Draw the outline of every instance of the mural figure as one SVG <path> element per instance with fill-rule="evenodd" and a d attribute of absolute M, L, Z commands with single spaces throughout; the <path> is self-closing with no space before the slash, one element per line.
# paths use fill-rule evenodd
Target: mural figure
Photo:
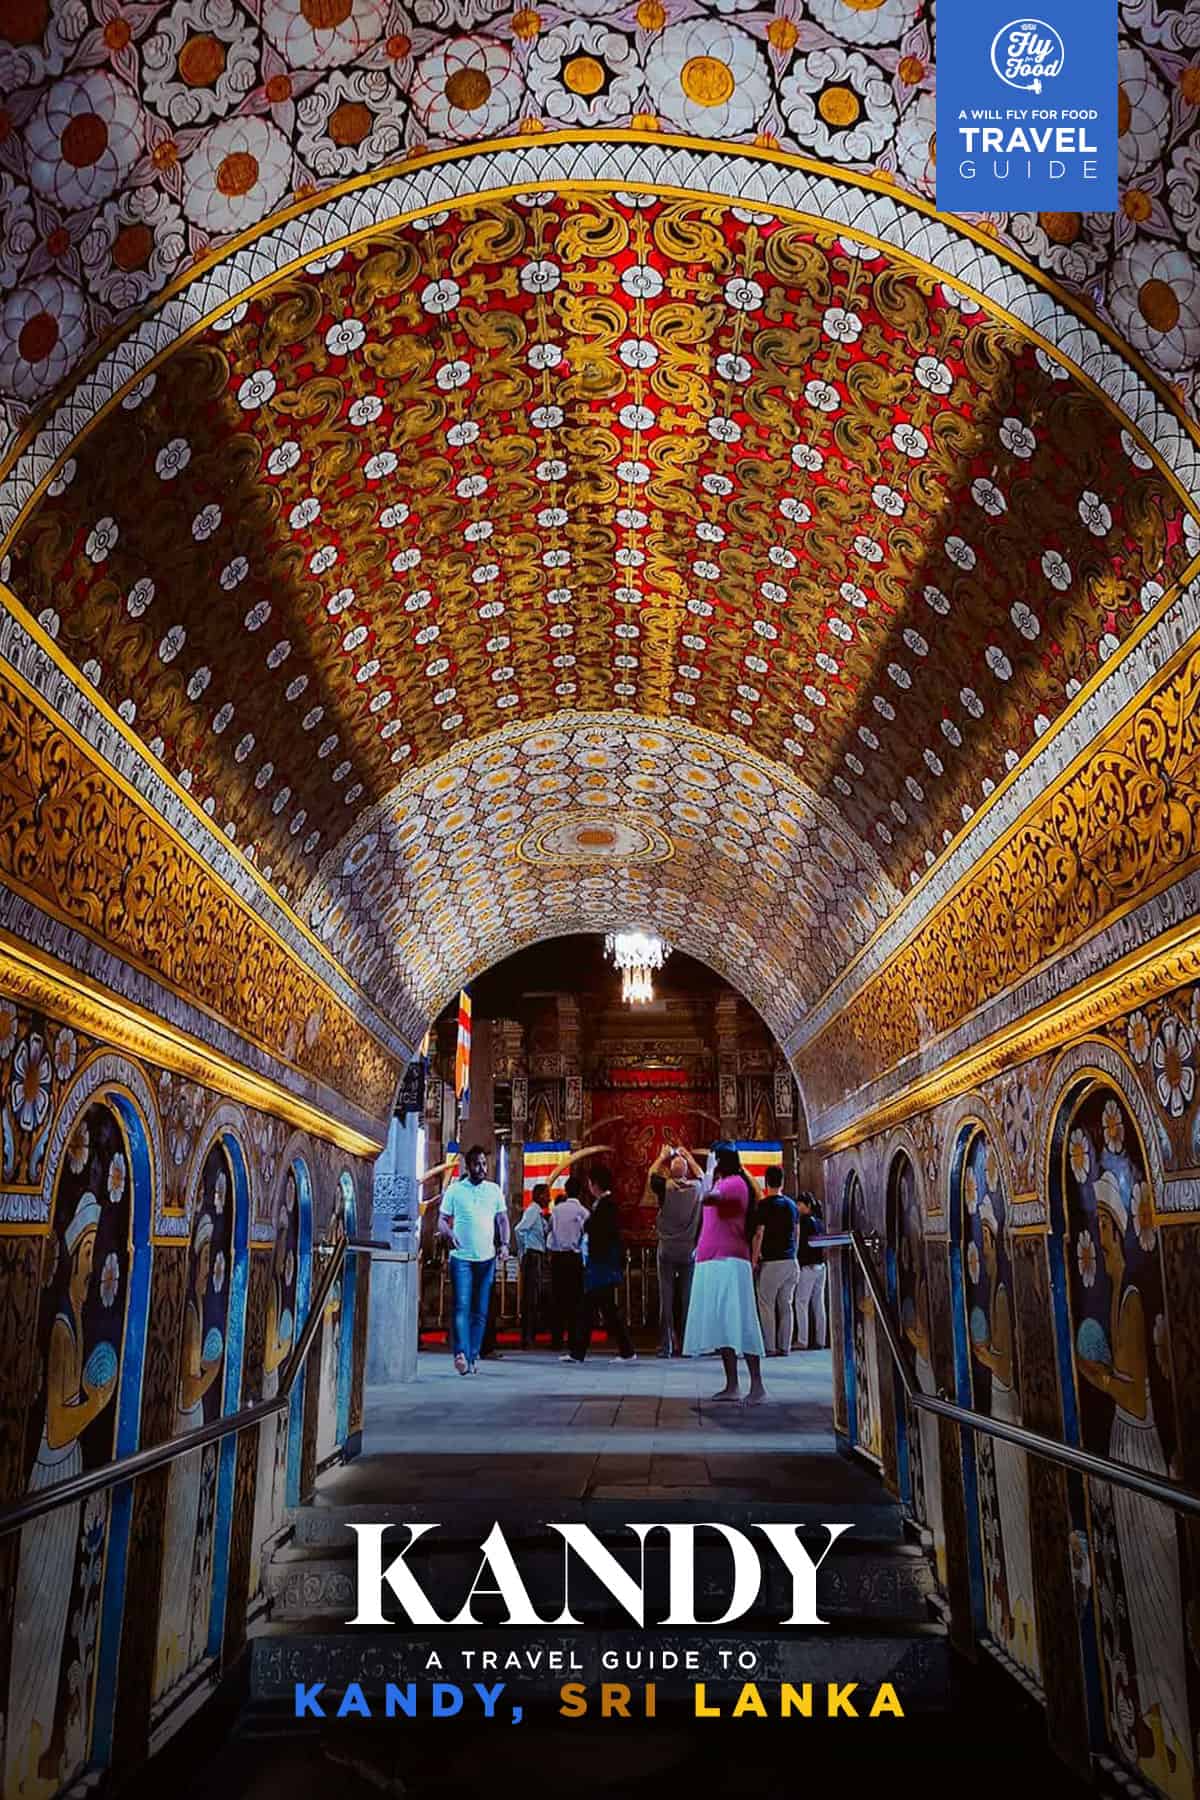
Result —
<path fill-rule="evenodd" d="M 1097 1083 L 1086 1094 L 1075 1112 L 1066 1145 L 1067 1258 L 1081 1442 L 1115 1460 L 1154 1475 L 1169 1475 L 1175 1447 L 1174 1406 L 1154 1203 L 1139 1131 L 1121 1096 Z M 1176 1518 L 1170 1510 L 1128 1489 L 1091 1482 L 1089 1486 L 1092 1548 L 1110 1735 L 1127 1761 L 1171 1796 L 1193 1793 L 1188 1655 L 1182 1613 L 1182 1568 Z"/>
<path fill-rule="evenodd" d="M 261 1399 L 273 1399 L 279 1394 L 280 1372 L 292 1348 L 295 1335 L 299 1213 L 295 1167 L 285 1174 L 282 1198 L 277 1216 L 268 1296 Z M 259 1425 L 253 1537 L 256 1557 L 274 1530 L 284 1506 L 289 1427 L 289 1414 L 285 1411 Z"/>
<path fill-rule="evenodd" d="M 225 1363 L 232 1209 L 227 1203 L 233 1187 L 226 1151 L 216 1144 L 205 1161 L 190 1250 L 176 1406 L 175 1434 L 184 1434 L 221 1413 L 221 1378 Z M 217 1459 L 217 1446 L 211 1445 L 175 1460 L 171 1465 L 165 1528 L 155 1698 L 159 1698 L 193 1667 L 206 1648 Z"/>
<path fill-rule="evenodd" d="M 877 1330 L 874 1303 L 863 1279 L 857 1260 L 853 1260 L 851 1280 L 852 1310 L 851 1326 L 854 1358 L 857 1424 L 856 1438 L 857 1446 L 878 1460 L 882 1456 Z M 852 1228 L 864 1233 L 870 1229 L 866 1216 L 865 1199 L 857 1176 L 852 1176 L 848 1192 L 848 1216 Z"/>
<path fill-rule="evenodd" d="M 130 1248 L 129 1156 L 120 1124 L 108 1106 L 96 1103 L 82 1116 L 68 1140 L 46 1250 L 46 1287 L 38 1320 L 42 1365 L 40 1400 L 31 1408 L 27 1492 L 41 1492 L 111 1459 L 115 1441 L 115 1407 L 126 1320 Z M 90 1732 L 104 1556 L 109 1517 L 107 1496 L 95 1496 L 85 1504 L 67 1504 L 25 1527 L 21 1540 L 14 1605 L 5 1784 L 7 1795 L 40 1796 L 55 1793 L 86 1761 Z"/>
<path fill-rule="evenodd" d="M 978 1132 L 968 1147 L 963 1176 L 966 1294 L 971 1362 L 971 1397 L 977 1409 L 1003 1422 L 1021 1424 L 1021 1405 L 1011 1297 L 1012 1271 L 1005 1229 L 1007 1209 L 998 1157 L 982 1132 Z M 988 1626 L 995 1640 L 1035 1679 L 1040 1679 L 1029 1513 L 1028 1467 L 1025 1453 L 1003 1439 L 977 1439 L 977 1463 Z"/>
<path fill-rule="evenodd" d="M 318 1402 L 317 1460 L 319 1464 L 334 1453 L 337 1447 L 337 1420 L 340 1358 L 342 1327 L 342 1282 L 339 1277 L 331 1290 L 323 1313 Z"/>
<path fill-rule="evenodd" d="M 913 1352 L 916 1377 L 922 1393 L 937 1393 L 931 1361 L 928 1287 L 920 1205 L 911 1161 L 905 1155 L 898 1160 L 893 1175 L 893 1202 L 897 1240 L 897 1286 L 901 1328 Z M 932 1535 L 938 1583 L 944 1588 L 948 1577 L 943 1513 L 938 1425 L 935 1416 L 921 1409 L 911 1409 L 908 1437 L 911 1452 L 915 1429 L 919 1483 L 924 1510 L 922 1515 Z"/>

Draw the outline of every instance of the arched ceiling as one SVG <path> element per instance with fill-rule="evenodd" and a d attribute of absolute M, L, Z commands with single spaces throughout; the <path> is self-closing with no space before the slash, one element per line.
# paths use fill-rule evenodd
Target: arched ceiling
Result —
<path fill-rule="evenodd" d="M 654 156 L 635 151 L 634 187 L 567 181 L 473 197 L 371 222 L 352 193 L 314 225 L 307 216 L 222 265 L 231 304 L 211 317 L 214 276 L 108 361 L 106 379 L 64 403 L 3 489 L 19 518 L 2 573 L 64 662 L 289 905 L 401 1033 L 412 1038 L 463 977 L 544 934 L 641 921 L 728 973 L 785 1040 L 921 877 L 1173 592 L 1200 549 L 1188 436 L 1113 351 L 993 258 L 872 192 L 815 183 L 822 216 L 651 185 Z M 676 159 L 667 174 L 768 188 L 754 173 Z"/>
<path fill-rule="evenodd" d="M 1 0 L 0 42 L 0 396 L 11 432 L 104 337 L 211 252 L 322 189 L 432 148 L 566 129 L 627 128 L 762 145 L 885 176 L 901 190 L 932 198 L 935 158 L 931 0 L 784 0 L 769 9 L 744 0 L 593 0 L 574 6 L 504 0 L 159 0 Z M 1200 13 L 1180 0 L 1121 0 L 1121 211 L 1115 215 L 1019 214 L 982 221 L 994 236 L 1085 300 L 1194 405 L 1200 349 L 1200 296 L 1194 256 L 1200 247 Z"/>
<path fill-rule="evenodd" d="M 325 855 L 406 772 L 504 724 L 532 725 L 561 708 L 683 718 L 796 770 L 868 842 L 897 887 L 913 882 L 1179 575 L 1198 547 L 1195 526 L 1174 483 L 1087 381 L 955 286 L 830 228 L 695 198 L 545 194 L 480 202 L 373 235 L 275 283 L 184 344 L 98 423 L 25 520 L 12 551 L 10 585 L 78 668 L 286 898 L 302 892 Z"/>
<path fill-rule="evenodd" d="M 333 956 L 354 971 L 388 1013 L 414 1037 L 460 984 L 523 945 L 548 936 L 646 923 L 705 961 L 750 997 L 780 1039 L 900 900 L 871 850 L 848 831 L 836 808 L 787 771 L 725 736 L 670 717 L 653 724 L 633 713 L 591 715 L 567 709 L 536 730 L 517 721 L 409 773 L 326 860 L 300 906 Z"/>

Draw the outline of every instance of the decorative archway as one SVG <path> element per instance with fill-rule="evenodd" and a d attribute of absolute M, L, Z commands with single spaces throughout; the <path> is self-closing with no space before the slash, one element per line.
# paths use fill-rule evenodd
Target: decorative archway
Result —
<path fill-rule="evenodd" d="M 80 1070 L 59 1108 L 44 1170 L 48 1233 L 44 1241 L 42 1298 L 37 1328 L 42 1375 L 27 1421 L 28 1489 L 40 1490 L 131 1452 L 138 1447 L 152 1260 L 153 1162 L 153 1102 L 138 1071 L 114 1056 L 96 1057 Z M 106 1763 L 111 1744 L 133 1489 L 127 1485 L 88 1501 L 62 1506 L 23 1529 L 18 1552 L 5 1744 L 5 1787 L 28 1779 L 68 1786 L 91 1762 Z"/>

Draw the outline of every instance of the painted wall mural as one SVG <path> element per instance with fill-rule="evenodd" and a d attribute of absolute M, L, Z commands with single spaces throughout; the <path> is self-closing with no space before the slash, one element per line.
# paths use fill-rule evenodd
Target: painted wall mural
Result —
<path fill-rule="evenodd" d="M 308 1177 L 303 1165 L 294 1163 L 283 1174 L 271 1250 L 270 1283 L 266 1307 L 265 1347 L 261 1387 L 257 1398 L 270 1399 L 278 1396 L 282 1371 L 294 1347 L 303 1321 L 298 1315 L 302 1252 L 301 1237 L 301 1183 L 307 1200 Z M 259 1425 L 253 1533 L 254 1563 L 251 1579 L 252 1592 L 262 1589 L 263 1550 L 282 1521 L 286 1498 L 290 1418 L 287 1410 Z"/>
<path fill-rule="evenodd" d="M 319 1369 L 319 1406 L 316 1439 L 316 1456 L 318 1467 L 328 1462 L 346 1438 L 349 1426 L 350 1381 L 357 1284 L 356 1258 L 348 1257 L 327 1301 L 323 1317 Z M 345 1171 L 338 1178 L 337 1198 L 325 1239 L 330 1247 L 355 1231 L 356 1203 L 352 1177 Z"/>
<path fill-rule="evenodd" d="M 1012 1424 L 1021 1424 L 1020 1371 L 1013 1313 L 1014 1282 L 1006 1195 L 998 1152 L 983 1130 L 976 1130 L 964 1145 L 955 1226 L 961 1253 L 962 1320 L 957 1345 L 968 1350 L 965 1402 L 994 1418 Z M 976 1473 L 980 1565 L 987 1627 L 994 1639 L 1036 1682 L 1040 1675 L 1030 1523 L 1028 1470 L 1025 1453 L 1005 1440 L 978 1436 L 970 1446 Z"/>
<path fill-rule="evenodd" d="M 211 1147 L 201 1170 L 199 1201 L 192 1228 L 176 1404 L 175 1432 L 181 1435 L 221 1415 L 225 1396 L 233 1247 L 234 1177 L 229 1153 L 222 1142 Z M 160 1628 L 154 1694 L 159 1701 L 203 1658 L 207 1648 L 219 1455 L 219 1446 L 209 1445 L 176 1460 L 170 1468 L 160 1610 Z"/>
<path fill-rule="evenodd" d="M 855 1260 L 848 1286 L 846 1338 L 852 1360 L 854 1402 L 853 1406 L 854 1440 L 857 1447 L 877 1461 L 882 1455 L 881 1387 L 874 1302 Z M 871 1231 L 865 1195 L 857 1175 L 852 1174 L 847 1188 L 845 1211 L 850 1227 L 865 1235 Z"/>
<path fill-rule="evenodd" d="M 1200 988 L 1190 985 L 1107 1020 L 1094 1037 L 1007 1070 L 968 1094 L 826 1160 L 826 1191 L 844 1194 L 843 1216 L 871 1220 L 914 1146 L 927 1191 L 921 1228 L 926 1259 L 949 1252 L 952 1309 L 930 1319 L 931 1366 L 954 1372 L 959 1403 L 1164 1478 L 1196 1483 L 1197 1463 L 1182 1422 L 1195 1416 L 1189 1389 L 1200 1366 L 1193 1284 L 1200 1247 L 1200 1195 L 1194 1146 L 1200 1102 Z M 1118 1486 L 1055 1473 L 1049 1463 L 981 1433 L 952 1432 L 964 1476 L 944 1523 L 947 1539 L 967 1546 L 973 1578 L 948 1596 L 960 1634 L 998 1652 L 1053 1711 L 1052 1736 L 1083 1766 L 1097 1752 L 1172 1800 L 1196 1800 L 1200 1675 L 1194 1620 L 1195 1550 L 1174 1511 Z M 866 1334 L 850 1331 L 862 1295 L 846 1280 L 842 1307 L 847 1354 L 837 1369 L 837 1407 L 853 1424 L 860 1390 L 871 1391 Z M 904 1219 L 916 1221 L 906 1182 L 892 1184 L 893 1302 L 899 1318 L 917 1299 L 903 1259 Z M 1070 1539 L 1067 1570 L 1052 1513 Z"/>
<path fill-rule="evenodd" d="M 1160 1216 L 1139 1125 L 1123 1095 L 1105 1081 L 1089 1081 L 1073 1099 L 1055 1137 L 1063 1165 L 1056 1169 L 1055 1235 L 1061 1244 L 1070 1360 L 1063 1358 L 1067 1432 L 1084 1447 L 1151 1474 L 1167 1476 L 1176 1468 L 1176 1423 L 1168 1316 L 1159 1246 Z M 1099 1646 L 1106 1736 L 1120 1759 L 1171 1795 L 1192 1795 L 1196 1667 L 1185 1633 L 1183 1560 L 1176 1514 L 1125 1488 L 1087 1481 L 1087 1535 Z"/>
<path fill-rule="evenodd" d="M 272 1230 L 269 1207 L 284 1189 L 281 1161 L 288 1144 L 322 1172 L 318 1212 L 325 1231 L 342 1168 L 357 1186 L 365 1180 L 364 1166 L 264 1115 L 249 1114 L 165 1069 L 146 1068 L 55 1019 L 0 997 L 0 1103 L 13 1121 L 0 1189 L 4 1220 L 0 1358 L 14 1374 L 0 1403 L 0 1502 L 37 1492 L 242 1404 L 242 1342 L 266 1339 Z M 6 1797 L 48 1800 L 87 1766 L 109 1761 L 124 1708 L 162 1722 L 195 1682 L 210 1682 L 229 1621 L 243 1618 L 252 1595 L 245 1574 L 234 1588 L 219 1547 L 227 1541 L 236 1505 L 253 1512 L 256 1494 L 237 1495 L 236 1443 L 230 1439 L 160 1474 L 49 1513 L 6 1542 L 7 1590 L 0 1602 L 0 1760 Z M 124 1610 L 129 1558 L 134 1548 L 162 1564 L 149 1619 L 127 1631 Z M 145 1638 L 145 1688 L 140 1700 L 127 1691 L 123 1649 Z M 153 1542 L 144 1537 L 145 1499 L 157 1481 L 167 1504 Z M 168 1278 L 155 1292 L 178 1286 L 179 1309 L 149 1305 L 155 1261 Z M 351 1338 L 346 1393 L 366 1346 Z M 262 1317 L 246 1318 L 249 1296 L 261 1295 Z M 251 1462 L 240 1475 L 247 1489 L 256 1475 Z M 299 1239 L 292 1204 L 291 1255 Z M 262 1273 L 247 1280 L 251 1257 Z"/>
<path fill-rule="evenodd" d="M 895 1160 L 889 1180 L 888 1217 L 889 1274 L 894 1260 L 894 1297 L 902 1332 L 912 1353 L 914 1369 L 922 1393 L 937 1393 L 931 1362 L 929 1298 L 920 1202 L 912 1160 L 904 1153 Z M 904 1453 L 907 1457 L 910 1493 L 914 1513 L 931 1530 L 938 1581 L 945 1588 L 947 1568 L 937 1419 L 907 1402 L 897 1381 L 894 1386 Z"/>
<path fill-rule="evenodd" d="M 132 1244 L 131 1152 L 122 1124 L 112 1106 L 97 1101 L 78 1117 L 68 1142 L 43 1251 L 43 1284 L 37 1327 L 40 1388 L 29 1411 L 26 1432 L 27 1490 L 36 1493 L 111 1460 L 116 1446 L 118 1385 L 129 1310 Z M 46 1514 L 22 1531 L 13 1612 L 13 1653 L 7 1709 L 6 1794 L 28 1796 L 53 1794 L 82 1767 L 90 1741 L 110 1497 L 99 1495 Z M 32 1062 L 41 1039 L 24 1038 Z"/>

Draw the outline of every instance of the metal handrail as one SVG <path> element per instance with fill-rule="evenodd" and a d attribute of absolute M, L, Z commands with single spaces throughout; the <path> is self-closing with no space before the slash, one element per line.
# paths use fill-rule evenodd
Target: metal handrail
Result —
<path fill-rule="evenodd" d="M 141 1450 L 0 1507 L 0 1538 L 48 1513 L 157 1469 L 192 1451 L 249 1428 L 285 1410 L 290 1403 L 291 1390 L 310 1353 L 330 1293 L 342 1269 L 347 1254 L 368 1255 L 377 1247 L 372 1240 L 349 1240 L 343 1237 L 332 1245 L 317 1246 L 332 1253 L 321 1275 L 300 1336 L 281 1370 L 277 1394 L 153 1446 Z"/>
<path fill-rule="evenodd" d="M 1157 1477 L 1111 1459 L 1066 1444 L 1022 1426 L 999 1420 L 949 1401 L 941 1390 L 935 1397 L 922 1391 L 909 1352 L 895 1323 L 876 1270 L 857 1231 L 811 1238 L 811 1248 L 851 1248 L 863 1274 L 890 1352 L 910 1403 L 916 1408 L 950 1420 L 977 1433 L 1006 1440 L 1039 1457 L 1113 1485 L 1128 1488 L 1169 1507 L 1188 1514 L 1200 1515 L 1200 1493 L 1167 1477 Z"/>

